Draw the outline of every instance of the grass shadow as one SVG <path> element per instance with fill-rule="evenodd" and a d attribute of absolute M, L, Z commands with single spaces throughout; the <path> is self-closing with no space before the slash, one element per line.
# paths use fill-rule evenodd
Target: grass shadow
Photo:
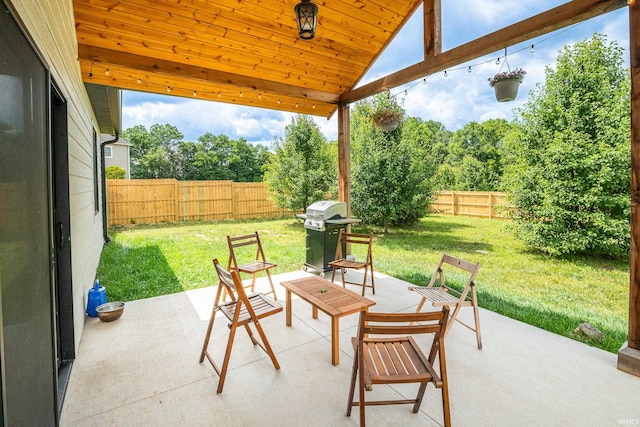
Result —
<path fill-rule="evenodd" d="M 107 289 L 107 296 L 109 301 L 129 301 L 167 294 L 175 293 L 183 291 L 183 287 L 158 246 L 154 245 L 136 246 L 126 246 L 113 241 L 109 244 L 104 246 L 99 267 L 97 273 L 102 285 Z"/>

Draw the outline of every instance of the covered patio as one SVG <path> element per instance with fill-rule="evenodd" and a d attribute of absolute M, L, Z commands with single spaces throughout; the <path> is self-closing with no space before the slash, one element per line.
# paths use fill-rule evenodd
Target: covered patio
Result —
<path fill-rule="evenodd" d="M 218 377 L 208 363 L 199 364 L 198 360 L 215 293 L 214 287 L 128 302 L 122 317 L 113 323 L 104 323 L 93 317 L 87 320 L 65 398 L 61 420 L 61 426 L 130 425 L 326 426 L 359 425 L 357 410 L 348 419 L 345 414 L 353 354 L 349 338 L 355 334 L 358 315 L 344 317 L 340 323 L 340 366 L 331 365 L 330 318 L 320 312 L 318 319 L 312 319 L 310 304 L 293 297 L 293 325 L 285 327 L 285 312 L 263 319 L 262 324 L 281 366 L 279 372 L 274 369 L 267 355 L 252 344 L 243 330 L 237 334 L 223 393 L 216 395 Z M 458 324 L 454 325 L 446 340 L 446 349 L 452 419 L 453 425 L 620 425 L 640 423 L 640 383 L 637 377 L 617 369 L 617 356 L 482 309 L 480 315 L 484 347 L 477 350 L 474 333 Z M 367 421 L 370 426 L 434 426 L 443 424 L 440 392 L 429 385 L 419 413 L 414 415 L 408 405 L 367 407 Z M 377 302 L 372 311 L 402 312 L 415 310 L 419 300 L 416 294 L 407 290 L 409 283 L 376 273 L 376 295 L 365 295 Z M 225 322 L 220 319 L 215 325 L 210 348 L 216 361 L 222 360 L 228 333 Z M 414 394 L 415 387 L 374 386 L 367 398 Z M 284 305 L 284 288 L 278 283 L 310 274 L 300 270 L 273 276 L 279 301 Z M 471 321 L 472 309 L 462 309 L 460 317 Z M 266 290 L 268 285 L 260 278 L 259 289 Z"/>
<path fill-rule="evenodd" d="M 488 54 L 617 9 L 627 7 L 629 11 L 631 88 L 631 234 L 629 328 L 628 340 L 619 351 L 618 368 L 640 376 L 640 260 L 638 245 L 640 238 L 640 87 L 640 45 L 636 36 L 640 23 L 640 7 L 636 0 L 571 0 L 446 51 L 442 47 L 442 0 L 432 0 L 322 3 L 317 17 L 318 31 L 311 41 L 297 37 L 293 10 L 298 0 L 243 1 L 199 0 L 162 4 L 148 0 L 119 1 L 91 0 L 73 0 L 73 4 L 80 70 L 85 83 L 139 91 L 158 93 L 327 117 L 338 116 L 338 182 L 339 200 L 347 203 L 347 216 L 350 216 L 350 104 L 387 90 Z M 423 17 L 423 60 L 379 79 L 360 85 L 365 75 L 407 21 L 421 7 Z"/>

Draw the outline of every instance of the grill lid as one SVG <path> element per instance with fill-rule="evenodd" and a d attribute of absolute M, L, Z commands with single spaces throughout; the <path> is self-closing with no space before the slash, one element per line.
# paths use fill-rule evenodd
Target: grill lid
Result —
<path fill-rule="evenodd" d="M 321 231 L 325 229 L 326 220 L 346 217 L 346 203 L 337 201 L 318 201 L 307 207 L 304 225 L 307 228 L 315 229 Z"/>
<path fill-rule="evenodd" d="M 336 216 L 342 217 L 346 217 L 346 203 L 338 201 L 317 201 L 309 206 L 306 211 L 307 215 L 307 218 L 322 220 L 330 219 Z"/>

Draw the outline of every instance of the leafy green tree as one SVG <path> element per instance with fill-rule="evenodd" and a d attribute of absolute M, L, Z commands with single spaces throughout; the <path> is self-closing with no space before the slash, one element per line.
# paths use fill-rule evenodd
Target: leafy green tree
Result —
<path fill-rule="evenodd" d="M 480 124 L 476 122 L 469 123 L 454 133 L 448 146 L 448 152 L 446 158 L 446 162 L 456 169 L 457 180 L 455 186 L 449 189 L 473 191 L 494 191 L 499 188 L 503 173 L 502 159 L 503 153 L 503 140 L 511 126 L 505 119 L 491 119 Z M 480 169 L 472 169 L 471 163 L 475 165 Z"/>
<path fill-rule="evenodd" d="M 591 38 L 563 48 L 559 54 L 555 69 L 547 66 L 545 83 L 539 86 L 519 113 L 519 126 L 507 140 L 508 156 L 504 187 L 512 194 L 518 235 L 529 245 L 551 254 L 580 253 L 595 253 L 613 256 L 627 254 L 630 246 L 630 199 L 629 194 L 630 172 L 630 86 L 629 71 L 622 68 L 622 49 L 614 42 L 608 43 L 605 36 L 596 34 Z"/>
<path fill-rule="evenodd" d="M 434 190 L 439 190 L 443 191 L 456 189 L 456 169 L 450 165 L 445 163 L 439 166 L 433 179 L 433 186 Z"/>
<path fill-rule="evenodd" d="M 123 168 L 119 166 L 113 165 L 114 166 L 110 166 L 105 169 L 105 177 L 108 179 L 125 179 L 126 177 L 126 170 Z"/>
<path fill-rule="evenodd" d="M 331 157 L 329 145 L 317 125 L 308 115 L 296 115 L 285 129 L 285 136 L 276 140 L 273 147 L 274 155 L 265 166 L 265 181 L 277 206 L 293 210 L 305 210 L 314 201 L 326 199 L 337 186 L 337 172 L 335 159 Z"/>
<path fill-rule="evenodd" d="M 455 171 L 455 189 L 465 191 L 488 191 L 492 189 L 489 180 L 488 167 L 479 160 L 471 155 L 467 155 L 463 159 L 461 163 Z"/>
<path fill-rule="evenodd" d="M 123 132 L 123 138 L 130 142 L 131 164 L 132 164 L 131 175 L 134 178 L 177 178 L 179 174 L 178 156 L 177 154 L 179 142 L 182 140 L 183 136 L 176 127 L 169 124 L 162 125 L 158 124 L 153 124 L 148 131 L 141 124 L 128 129 Z"/>
<path fill-rule="evenodd" d="M 371 120 L 371 112 L 380 103 L 378 97 L 387 97 L 387 101 L 398 102 L 386 92 L 356 104 L 351 122 L 352 158 L 351 194 L 353 214 L 362 218 L 364 222 L 383 226 L 386 233 L 389 225 L 396 224 L 410 224 L 425 214 L 431 198 L 430 182 L 436 168 L 429 155 L 432 138 L 419 128 L 420 123 L 412 120 L 406 138 L 403 122 L 396 130 L 384 131 L 378 128 Z"/>

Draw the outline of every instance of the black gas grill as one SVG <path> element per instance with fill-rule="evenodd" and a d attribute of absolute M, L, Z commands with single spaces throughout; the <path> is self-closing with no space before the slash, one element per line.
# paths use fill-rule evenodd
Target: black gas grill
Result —
<path fill-rule="evenodd" d="M 306 230 L 306 261 L 304 265 L 305 271 L 309 268 L 319 271 L 322 277 L 325 272 L 330 270 L 328 263 L 334 259 L 338 242 L 339 233 L 341 229 L 345 229 L 348 224 L 357 223 L 361 221 L 360 219 L 346 217 L 346 203 L 337 201 L 319 201 L 310 205 L 307 209 L 306 214 L 300 214 L 296 216 L 304 220 L 304 226 Z"/>

